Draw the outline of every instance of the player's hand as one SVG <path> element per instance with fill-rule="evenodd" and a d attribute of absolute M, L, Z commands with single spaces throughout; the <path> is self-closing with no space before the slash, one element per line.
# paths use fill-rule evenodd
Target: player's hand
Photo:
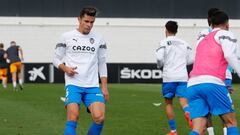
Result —
<path fill-rule="evenodd" d="M 226 87 L 228 88 L 228 92 L 231 94 L 233 94 L 235 90 L 230 86 Z"/>
<path fill-rule="evenodd" d="M 66 65 L 65 69 L 65 73 L 69 76 L 71 77 L 75 75 L 76 74 L 78 74 L 78 72 L 76 72 L 77 67 L 67 67 Z"/>
<path fill-rule="evenodd" d="M 10 60 L 8 59 L 5 60 L 7 61 L 5 62 L 10 63 Z"/>
<path fill-rule="evenodd" d="M 109 94 L 108 89 L 109 88 L 105 87 L 100 88 L 102 89 L 102 93 L 104 97 L 106 103 L 109 99 Z"/>

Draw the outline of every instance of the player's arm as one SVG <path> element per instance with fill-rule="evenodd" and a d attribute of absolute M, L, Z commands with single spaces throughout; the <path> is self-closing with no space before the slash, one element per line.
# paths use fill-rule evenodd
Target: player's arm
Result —
<path fill-rule="evenodd" d="M 228 63 L 237 73 L 240 78 L 240 61 L 238 60 L 237 53 L 237 40 L 231 32 L 224 32 L 226 31 L 223 32 L 217 36 L 216 35 L 216 39 L 217 37 L 222 46 L 222 51 L 223 49 L 224 56 Z"/>
<path fill-rule="evenodd" d="M 105 41 L 101 41 L 101 44 L 99 48 L 98 57 L 98 70 L 101 82 L 101 88 L 103 95 L 105 99 L 105 101 L 108 101 L 109 99 L 109 95 L 107 83 L 107 70 L 106 55 L 107 47 Z"/>
<path fill-rule="evenodd" d="M 159 47 L 156 49 L 155 56 L 156 54 L 157 64 L 158 68 L 162 68 L 164 63 L 164 54 L 166 47 L 162 41 L 159 43 Z"/>
<path fill-rule="evenodd" d="M 187 46 L 187 65 L 189 65 L 193 64 L 194 60 L 194 57 L 192 49 L 188 44 Z"/>
<path fill-rule="evenodd" d="M 5 60 L 6 59 L 7 61 L 8 56 L 6 52 L 5 52 L 3 56 Z"/>
<path fill-rule="evenodd" d="M 59 43 L 56 45 L 55 50 L 53 61 L 53 65 L 57 68 L 61 70 L 67 74 L 67 75 L 72 76 L 76 74 L 78 73 L 75 71 L 77 67 L 70 67 L 66 66 L 63 62 L 63 58 L 65 57 L 66 51 L 66 45 L 64 41 L 64 38 L 62 37 Z"/>
<path fill-rule="evenodd" d="M 23 51 L 21 47 L 18 48 L 20 49 L 18 49 L 20 54 L 20 58 L 22 62 L 24 59 L 23 55 Z"/>

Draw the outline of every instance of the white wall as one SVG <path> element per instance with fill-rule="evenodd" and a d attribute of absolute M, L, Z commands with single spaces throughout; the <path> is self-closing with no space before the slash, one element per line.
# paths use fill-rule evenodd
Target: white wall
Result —
<path fill-rule="evenodd" d="M 104 36 L 108 46 L 108 62 L 113 63 L 150 63 L 155 62 L 154 52 L 157 46 L 158 41 L 165 38 L 164 31 L 164 25 L 169 19 L 120 19 L 98 18 L 95 23 L 94 30 Z M 25 60 L 23 61 L 32 63 L 41 62 L 52 62 L 52 58 L 55 46 L 61 34 L 62 33 L 76 28 L 78 23 L 76 18 L 42 18 L 30 17 L 26 18 L 22 17 L 0 17 L 0 42 L 4 43 L 6 48 L 8 47 L 11 40 L 14 40 L 23 48 Z M 179 25 L 178 36 L 188 42 L 194 47 L 198 32 L 207 27 L 207 23 L 205 19 L 170 19 L 173 20 L 178 21 Z M 240 37 L 240 20 L 230 20 L 231 29 L 239 40 Z"/>

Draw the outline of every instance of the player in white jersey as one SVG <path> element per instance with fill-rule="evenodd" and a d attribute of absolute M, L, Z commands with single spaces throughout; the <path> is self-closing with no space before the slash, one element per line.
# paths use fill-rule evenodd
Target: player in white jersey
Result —
<path fill-rule="evenodd" d="M 187 42 L 184 41 L 180 39 L 175 36 L 177 32 L 178 27 L 177 22 L 173 21 L 168 21 L 165 26 L 166 28 L 166 39 L 160 41 L 158 49 L 156 51 L 156 55 L 159 68 L 163 67 L 163 75 L 162 93 L 165 99 L 166 107 L 166 112 L 168 120 L 169 125 L 171 130 L 168 134 L 169 135 L 177 135 L 176 127 L 176 123 L 174 117 L 173 107 L 173 103 L 172 100 L 176 95 L 179 99 L 180 104 L 183 109 L 185 113 L 185 116 L 187 120 L 190 127 L 193 125 L 191 124 L 188 104 L 186 92 L 188 76 L 187 67 L 186 69 L 187 64 L 191 64 L 193 63 L 192 50 Z"/>
<path fill-rule="evenodd" d="M 65 72 L 66 101 L 67 117 L 66 127 L 64 131 L 64 135 L 77 135 L 76 131 L 77 123 L 79 115 L 79 105 L 83 102 L 90 112 L 93 121 L 91 126 L 88 132 L 88 135 L 100 135 L 102 130 L 105 117 L 105 102 L 108 101 L 109 95 L 107 85 L 107 77 L 106 54 L 106 43 L 102 37 L 91 30 L 95 21 L 97 9 L 93 7 L 86 7 L 81 10 L 80 15 L 78 18 L 79 23 L 79 27 L 72 31 L 64 33 L 61 38 L 59 42 L 56 46 L 54 60 L 54 65 L 61 70 Z M 99 87 L 99 75 L 101 82 L 101 90 Z"/>
<path fill-rule="evenodd" d="M 234 110 L 232 107 L 231 100 L 228 95 L 228 91 L 224 83 L 226 75 L 226 71 L 228 64 L 233 67 L 236 72 L 240 77 L 240 64 L 236 54 L 237 44 L 236 45 L 237 40 L 232 33 L 228 31 L 229 27 L 227 14 L 221 11 L 216 11 L 211 18 L 213 30 L 204 38 L 198 43 L 193 69 L 190 74 L 190 78 L 188 82 L 188 99 L 190 108 L 191 118 L 193 122 L 193 129 L 189 135 L 200 135 L 204 134 L 207 122 L 207 117 L 209 113 L 220 116 L 224 123 L 227 127 L 227 135 L 238 135 L 237 122 L 235 116 Z"/>
<path fill-rule="evenodd" d="M 209 27 L 207 29 L 203 29 L 199 34 L 197 40 L 197 44 L 205 37 L 211 32 L 212 32 L 212 27 L 211 18 L 214 13 L 214 12 L 221 11 L 217 8 L 210 8 L 208 11 L 208 23 Z M 229 65 L 226 71 L 226 78 L 225 83 L 230 93 L 234 92 L 233 91 L 232 84 L 232 69 Z M 208 119 L 207 126 L 207 130 L 209 135 L 214 135 L 214 130 L 211 117 L 211 114 L 209 114 Z M 224 135 L 227 135 L 227 129 L 225 125 L 223 129 Z M 229 95 L 230 97 L 230 94 Z"/>

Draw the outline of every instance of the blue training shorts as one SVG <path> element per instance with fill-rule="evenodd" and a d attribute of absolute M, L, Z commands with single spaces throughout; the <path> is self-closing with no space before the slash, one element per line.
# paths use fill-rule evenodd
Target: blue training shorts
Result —
<path fill-rule="evenodd" d="M 231 88 L 232 90 L 232 79 L 225 79 L 225 84 L 227 88 Z M 233 103 L 233 99 L 232 101 L 231 96 L 229 92 L 228 95 L 232 104 L 233 109 L 234 108 Z"/>
<path fill-rule="evenodd" d="M 232 80 L 230 79 L 225 79 L 225 84 L 228 88 L 228 86 L 231 87 L 232 87 Z"/>
<path fill-rule="evenodd" d="M 169 98 L 171 99 L 172 98 L 176 96 L 174 95 L 178 96 L 176 97 L 187 98 L 186 92 L 187 86 L 187 82 L 163 82 L 162 87 L 162 93 L 164 98 Z"/>
<path fill-rule="evenodd" d="M 206 115 L 210 113 L 214 115 L 220 115 L 231 112 L 234 112 L 234 109 L 232 107 L 231 100 L 229 96 L 228 95 L 228 91 L 226 87 L 221 85 L 210 83 L 201 83 L 203 84 L 199 84 L 191 86 L 187 88 L 188 99 L 190 111 L 190 115 L 191 119 L 192 119 L 200 117 L 205 117 Z"/>
<path fill-rule="evenodd" d="M 66 88 L 66 99 L 65 106 L 66 106 L 70 103 L 78 103 L 76 104 L 80 105 L 82 101 L 86 107 L 89 107 L 92 103 L 96 102 L 100 102 L 105 103 L 105 102 L 101 89 L 98 87 L 82 87 L 71 85 L 67 85 Z"/>

